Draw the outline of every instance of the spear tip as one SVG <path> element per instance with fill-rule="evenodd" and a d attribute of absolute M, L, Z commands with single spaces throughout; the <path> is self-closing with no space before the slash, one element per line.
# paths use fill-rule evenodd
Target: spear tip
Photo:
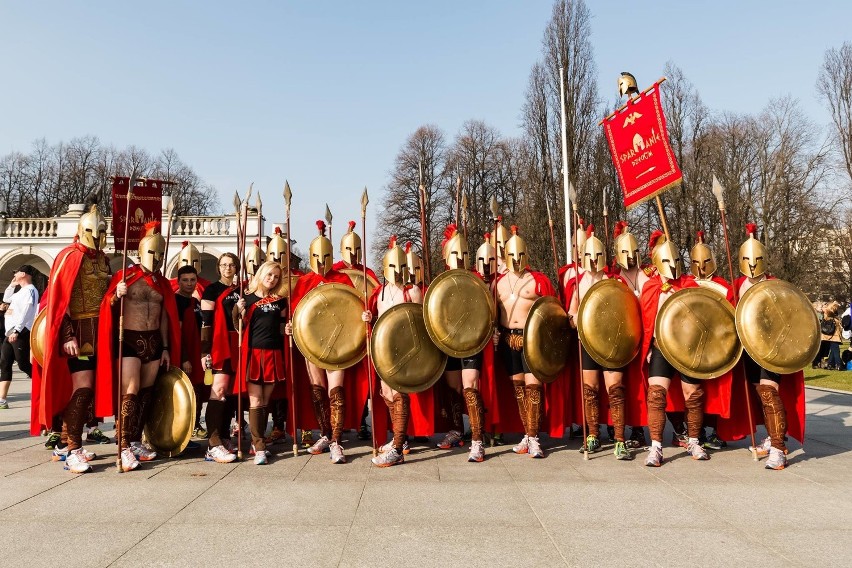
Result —
<path fill-rule="evenodd" d="M 713 174 L 712 183 L 712 191 L 720 207 L 720 208 L 724 207 L 724 188 L 718 180 L 715 174 Z"/>
<path fill-rule="evenodd" d="M 367 205 L 369 202 L 368 191 L 366 186 L 365 186 L 361 197 L 361 201 L 362 209 L 365 209 Z"/>
<path fill-rule="evenodd" d="M 326 204 L 326 208 L 325 217 L 326 221 L 330 226 L 332 223 L 333 216 L 327 203 Z"/>
<path fill-rule="evenodd" d="M 496 196 L 496 194 L 492 196 L 490 206 L 491 211 L 492 215 L 492 218 L 496 221 L 499 216 L 499 208 Z"/>
<path fill-rule="evenodd" d="M 241 201 L 238 192 L 235 191 L 233 202 L 234 207 L 235 207 L 238 211 L 241 205 Z"/>
<path fill-rule="evenodd" d="M 286 204 L 289 209 L 290 205 L 292 197 L 292 193 L 291 189 L 287 180 L 285 180 L 285 185 L 283 194 L 285 201 Z"/>

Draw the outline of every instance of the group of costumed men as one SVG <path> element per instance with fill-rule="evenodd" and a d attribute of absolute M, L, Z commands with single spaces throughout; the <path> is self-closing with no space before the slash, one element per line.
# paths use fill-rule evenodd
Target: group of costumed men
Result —
<path fill-rule="evenodd" d="M 655 328 L 657 312 L 676 291 L 704 284 L 734 303 L 750 287 L 768 278 L 764 249 L 752 224 L 738 254 L 741 276 L 732 284 L 715 275 L 715 257 L 700 233 L 690 255 L 690 273 L 683 274 L 677 245 L 655 231 L 647 248 L 652 262 L 643 265 L 639 244 L 622 221 L 613 233 L 614 261 L 608 262 L 606 247 L 590 225 L 577 245 L 576 262 L 559 270 L 559 291 L 545 275 L 530 268 L 526 244 L 517 227 L 497 224 L 471 257 L 465 237 L 453 226 L 448 227 L 442 249 L 446 270 L 471 271 L 491 291 L 498 307 L 492 341 L 471 357 L 448 357 L 441 381 L 423 392 L 404 393 L 375 378 L 369 357 L 343 369 L 326 369 L 293 347 L 292 314 L 309 292 L 327 284 L 356 286 L 353 274 L 362 272 L 378 284 L 375 274 L 361 263 L 361 242 L 352 223 L 340 243 L 343 260 L 333 263 L 333 248 L 321 220 L 309 249 L 309 271 L 290 270 L 289 245 L 278 229 L 269 241 L 264 262 L 258 242 L 241 258 L 229 252 L 218 257 L 216 282 L 199 280 L 200 260 L 194 245 L 183 243 L 176 279 L 170 282 L 161 272 L 166 243 L 157 223 L 147 224 L 139 245 L 139 261 L 111 275 L 105 251 L 106 223 L 94 204 L 81 216 L 76 239 L 56 257 L 42 307 L 46 312 L 43 363 L 34 372 L 32 430 L 34 435 L 61 416 L 62 431 L 53 457 L 75 474 L 90 471 L 94 454 L 82 446 L 83 427 L 95 417 L 115 416 L 121 470 L 130 472 L 157 455 L 141 436 L 151 414 L 153 386 L 163 367 L 180 366 L 193 383 L 198 403 L 194 434 L 201 432 L 200 408 L 206 402 L 207 461 L 229 463 L 237 459 L 230 423 L 236 418 L 238 436 L 243 434 L 237 398 L 247 399 L 253 463 L 268 463 L 268 444 L 282 439 L 289 408 L 310 444 L 310 454 L 329 453 L 333 464 L 345 463 L 343 432 L 359 428 L 364 401 L 383 399 L 388 411 L 375 403 L 372 408 L 376 446 L 372 462 L 379 468 L 402 464 L 411 450 L 410 437 L 445 433 L 437 447 L 447 449 L 465 445 L 462 414 L 467 413 L 470 427 L 469 462 L 484 461 L 486 436 L 514 432 L 524 435 L 513 451 L 536 459 L 545 457 L 539 433 L 561 437 L 577 423 L 588 427 L 581 452 L 601 450 L 600 423 L 608 426 L 617 460 L 632 460 L 648 426 L 651 444 L 644 464 L 659 467 L 663 462 L 663 433 L 668 414 L 676 433 L 675 441 L 695 460 L 706 460 L 704 426 L 713 427 L 712 439 L 738 440 L 752 433 L 752 422 L 764 423 L 769 437 L 751 450 L 768 457 L 765 468 L 779 470 L 786 466 L 786 435 L 802 440 L 804 427 L 803 373 L 782 376 L 762 368 L 745 353 L 737 367 L 717 378 L 703 381 L 679 374 L 658 347 Z M 574 328 L 582 302 L 591 287 L 604 279 L 614 279 L 638 297 L 644 326 L 640 352 L 626 367 L 608 369 L 594 360 L 570 331 L 575 347 L 559 379 L 545 383 L 531 371 L 524 354 L 524 328 L 535 300 L 558 296 Z M 421 258 L 392 238 L 383 259 L 383 280 L 365 300 L 361 318 L 369 328 L 393 305 L 423 302 L 427 290 Z M 762 411 L 753 412 L 744 397 L 747 382 L 753 385 Z M 247 266 L 244 288 L 237 282 L 241 261 Z M 272 437 L 265 435 L 270 414 L 273 419 Z M 123 304 L 123 330 L 119 330 L 119 304 Z M 625 438 L 626 425 L 632 426 L 634 436 Z"/>

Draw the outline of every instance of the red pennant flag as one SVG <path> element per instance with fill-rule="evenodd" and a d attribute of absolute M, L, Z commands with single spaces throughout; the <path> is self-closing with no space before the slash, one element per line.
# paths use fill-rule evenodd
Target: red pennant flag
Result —
<path fill-rule="evenodd" d="M 660 99 L 659 82 L 632 100 L 604 120 L 603 124 L 613 161 L 624 195 L 624 204 L 628 210 L 645 201 L 682 183 L 682 175 L 669 142 L 665 118 Z"/>
<path fill-rule="evenodd" d="M 154 221 L 162 221 L 162 192 L 163 186 L 166 182 L 159 180 L 147 179 L 143 181 L 141 179 L 133 189 L 130 212 L 127 249 L 134 252 L 138 247 L 142 229 L 147 222 Z M 114 177 L 112 189 L 113 197 L 113 235 L 116 252 L 124 249 L 124 228 L 127 221 L 125 217 L 127 208 L 127 190 L 130 181 L 128 177 Z"/>

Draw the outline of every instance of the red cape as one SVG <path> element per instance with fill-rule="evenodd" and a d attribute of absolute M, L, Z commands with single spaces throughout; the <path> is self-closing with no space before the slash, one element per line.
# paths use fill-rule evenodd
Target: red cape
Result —
<path fill-rule="evenodd" d="M 62 319 L 68 309 L 73 285 L 78 273 L 84 254 L 103 255 L 76 243 L 63 249 L 57 256 L 52 267 L 46 292 L 43 297 L 47 311 L 45 325 L 44 350 L 44 366 L 37 375 L 34 370 L 32 387 L 33 395 L 31 414 L 31 434 L 39 435 L 42 426 L 51 426 L 54 416 L 60 413 L 66 406 L 73 391 L 66 357 L 63 352 L 59 336 Z M 101 358 L 103 342 L 97 348 L 98 358 Z"/>
<path fill-rule="evenodd" d="M 42 382 L 44 376 L 42 367 L 32 355 L 31 360 L 32 367 L 31 382 L 31 435 L 38 435 L 42 428 L 49 428 L 51 424 L 42 424 L 39 415 L 41 404 Z M 45 308 L 46 304 L 46 293 L 41 296 L 39 304 L 39 312 Z"/>
<path fill-rule="evenodd" d="M 99 348 L 97 360 L 97 369 L 95 395 L 95 415 L 102 417 L 115 415 L 117 367 L 122 357 L 117 352 L 118 308 L 114 309 L 111 304 L 117 285 L 126 274 L 126 283 L 129 288 L 132 284 L 141 279 L 163 296 L 163 308 L 168 319 L 168 337 L 169 355 L 174 365 L 180 363 L 180 325 L 174 295 L 168 282 L 159 272 L 146 274 L 137 264 L 126 269 L 118 271 L 113 277 L 101 305 L 98 332 Z"/>
<path fill-rule="evenodd" d="M 195 313 L 195 308 L 199 302 L 193 295 L 190 299 L 189 307 L 181 314 L 178 314 L 180 319 L 181 336 L 180 345 L 182 360 L 189 361 L 192 366 L 192 372 L 189 377 L 193 385 L 203 385 L 204 373 L 200 361 L 201 357 L 200 346 L 200 334 Z"/>

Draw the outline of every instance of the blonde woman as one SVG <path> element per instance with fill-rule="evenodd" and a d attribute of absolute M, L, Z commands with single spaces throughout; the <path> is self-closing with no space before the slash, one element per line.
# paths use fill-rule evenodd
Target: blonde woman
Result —
<path fill-rule="evenodd" d="M 264 440 L 268 415 L 267 406 L 276 383 L 285 379 L 284 364 L 284 329 L 287 319 L 287 299 L 276 294 L 281 280 L 281 267 L 276 261 L 267 261 L 260 266 L 251 281 L 244 296 L 236 304 L 235 315 L 244 319 L 242 344 L 244 368 L 236 371 L 245 378 L 239 383 L 245 386 L 249 399 L 249 422 L 252 438 L 255 465 L 266 465 L 268 457 Z"/>

